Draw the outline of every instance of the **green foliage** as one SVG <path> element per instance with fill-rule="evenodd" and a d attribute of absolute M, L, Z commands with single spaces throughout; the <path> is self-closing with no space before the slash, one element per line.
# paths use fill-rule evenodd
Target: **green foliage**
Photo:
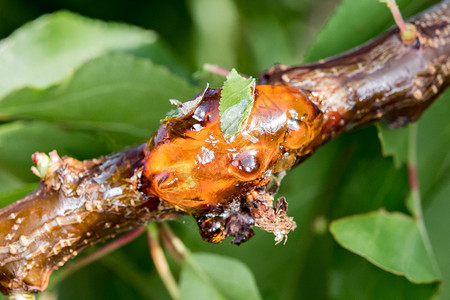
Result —
<path fill-rule="evenodd" d="M 379 267 L 395 274 L 404 276 L 411 281 L 417 283 L 427 283 L 439 280 L 439 272 L 434 265 L 434 257 L 433 253 L 427 253 L 428 246 L 426 241 L 421 236 L 419 227 L 412 217 L 398 213 L 389 213 L 381 210 L 362 215 L 354 216 L 339 220 L 333 223 L 330 228 L 331 232 L 336 240 L 344 247 L 362 256 Z"/>
<path fill-rule="evenodd" d="M 228 257 L 205 253 L 198 253 L 193 255 L 186 261 L 180 275 L 180 294 L 182 300 L 211 299 L 235 299 L 237 300 L 242 299 L 257 300 L 261 299 L 253 276 L 250 270 L 240 261 Z"/>
<path fill-rule="evenodd" d="M 234 67 L 248 74 L 257 74 L 274 63 L 300 63 L 302 54 L 309 47 L 304 59 L 310 61 L 333 55 L 369 40 L 394 23 L 386 7 L 375 0 L 343 0 L 334 12 L 334 1 L 259 0 L 239 1 L 223 0 L 217 1 L 191 0 L 186 11 L 184 1 L 173 0 L 169 13 L 179 16 L 190 26 L 179 26 L 178 21 L 162 22 L 165 41 L 154 32 L 128 25 L 93 20 L 65 11 L 43 16 L 23 26 L 0 43 L 0 203 L 3 207 L 34 189 L 39 179 L 29 171 L 31 153 L 57 150 L 60 155 L 69 155 L 79 159 L 93 158 L 143 141 L 150 135 L 170 108 L 169 99 L 188 100 L 202 90 L 204 82 L 213 80 L 202 75 L 200 84 L 187 74 L 193 73 L 204 63 L 218 64 L 226 68 Z M 189 265 L 181 267 L 168 256 L 184 297 L 239 299 L 429 299 L 441 289 L 441 299 L 450 299 L 450 241 L 448 237 L 450 202 L 450 122 L 450 92 L 446 92 L 424 115 L 418 124 L 417 163 L 425 223 L 442 277 L 442 288 L 437 283 L 417 284 L 412 282 L 435 281 L 437 271 L 430 268 L 431 253 L 424 253 L 424 233 L 414 241 L 406 238 L 417 235 L 417 224 L 408 213 L 405 202 L 410 194 L 406 167 L 409 141 L 406 130 L 378 129 L 384 153 L 394 157 L 383 158 L 375 129 L 371 127 L 343 136 L 323 147 L 310 159 L 289 173 L 283 181 L 279 194 L 288 198 L 290 215 L 294 216 L 298 225 L 285 246 L 273 246 L 273 236 L 258 230 L 254 238 L 238 247 L 228 244 L 212 245 L 202 242 L 193 219 L 185 218 L 170 223 L 177 234 L 191 251 L 201 275 Z M 140 237 L 135 242 L 79 271 L 49 289 L 49 293 L 64 299 L 170 299 L 152 264 L 145 239 Z M 404 15 L 409 16 L 430 5 L 428 1 L 399 0 L 398 4 Z M 332 223 L 332 231 L 342 248 L 328 231 L 318 230 L 314 224 Z M 164 9 L 164 3 L 156 0 L 145 13 Z M 91 9 L 80 4 L 75 10 L 91 14 Z M 108 1 L 103 11 L 115 6 Z M 386 233 L 367 235 L 377 229 Z M 409 266 L 402 258 L 414 260 Z M 186 72 L 185 66 L 198 66 Z M 379 212 L 381 206 L 391 213 Z M 17 0 L 4 0 L 11 5 Z M 316 34 L 328 18 L 326 26 Z M 378 247 L 368 247 L 369 241 Z"/>
<path fill-rule="evenodd" d="M 376 125 L 378 132 L 378 136 L 380 140 L 384 156 L 392 156 L 394 161 L 394 165 L 398 168 L 407 163 L 408 155 L 408 127 L 398 128 L 395 130 L 390 129 L 386 124 L 379 123 Z"/>
<path fill-rule="evenodd" d="M 252 77 L 247 79 L 238 74 L 236 70 L 232 69 L 223 85 L 219 107 L 220 113 L 220 126 L 222 133 L 225 138 L 231 137 L 237 133 L 245 120 L 247 119 L 249 110 L 252 107 L 255 81 Z"/>
<path fill-rule="evenodd" d="M 345 300 L 352 299 L 379 300 L 377 299 L 431 299 L 433 295 L 437 293 L 439 287 L 439 283 L 431 284 L 413 284 L 404 277 L 390 274 L 375 266 L 362 258 L 355 255 L 349 255 L 342 250 L 335 258 L 333 268 L 330 277 L 332 283 L 330 286 L 330 293 L 333 299 Z"/>
<path fill-rule="evenodd" d="M 89 19 L 66 11 L 62 11 L 49 15 L 45 15 L 34 21 L 23 26 L 0 44 L 2 51 L 0 58 L 0 96 L 4 96 L 9 92 L 24 86 L 45 87 L 55 82 L 62 80 L 72 73 L 79 65 L 89 60 L 111 52 L 133 53 L 144 53 L 163 63 L 170 63 L 169 55 L 165 54 L 166 50 L 162 45 L 157 34 L 124 24 L 106 24 L 100 21 Z M 160 53 L 164 55 L 155 56 L 151 53 Z"/>
<path fill-rule="evenodd" d="M 164 67 L 142 58 L 138 58 L 123 54 L 108 54 L 99 58 L 91 60 L 85 63 L 63 82 L 44 89 L 32 88 L 23 88 L 8 95 L 0 103 L 0 118 L 7 120 L 17 118 L 39 120 L 67 125 L 71 128 L 91 130 L 95 129 L 126 134 L 137 137 L 138 141 L 144 139 L 157 125 L 148 122 L 149 118 L 155 119 L 163 115 L 170 107 L 168 99 L 169 91 L 173 98 L 190 98 L 195 95 L 197 89 Z M 116 109 L 111 112 L 111 106 Z"/>

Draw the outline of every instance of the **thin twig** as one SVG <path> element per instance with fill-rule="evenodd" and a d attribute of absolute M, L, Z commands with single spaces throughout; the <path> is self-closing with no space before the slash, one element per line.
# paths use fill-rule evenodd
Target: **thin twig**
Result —
<path fill-rule="evenodd" d="M 208 64 L 204 64 L 203 67 L 203 69 L 210 72 L 214 74 L 220 75 L 226 77 L 230 72 L 231 71 L 220 67 L 216 65 Z"/>
<path fill-rule="evenodd" d="M 185 259 L 185 253 L 181 253 L 178 251 L 173 243 L 173 237 L 175 236 L 172 232 L 172 236 L 169 235 L 168 230 L 165 229 L 168 227 L 170 231 L 170 227 L 165 223 L 160 223 L 159 222 L 158 227 L 160 229 L 161 239 L 163 243 L 165 248 L 170 252 L 172 256 L 178 263 L 178 264 L 182 265 Z"/>
<path fill-rule="evenodd" d="M 198 264 L 194 259 L 190 252 L 180 239 L 175 235 L 169 226 L 164 222 L 161 226 L 161 230 L 162 234 L 166 235 L 166 237 L 170 243 L 172 243 L 173 247 L 178 253 L 178 254 L 184 258 L 183 263 L 184 265 L 189 267 L 196 275 L 199 279 L 212 289 L 214 289 L 218 295 L 222 295 L 222 293 L 216 286 L 209 276 L 205 272 Z M 224 294 L 223 296 L 224 300 L 226 298 Z"/>
<path fill-rule="evenodd" d="M 180 298 L 180 293 L 176 282 L 172 274 L 169 266 L 163 251 L 159 242 L 159 238 L 158 229 L 155 223 L 151 223 L 147 228 L 147 232 L 146 232 L 151 255 L 156 268 L 159 274 L 161 279 L 166 287 L 172 299 L 176 300 Z"/>
<path fill-rule="evenodd" d="M 111 242 L 100 249 L 84 257 L 70 265 L 66 267 L 64 271 L 57 278 L 58 282 L 59 281 L 66 277 L 70 274 L 97 260 L 102 257 L 123 246 L 129 243 L 134 240 L 141 235 L 144 231 L 146 227 L 139 227 L 117 239 Z"/>
<path fill-rule="evenodd" d="M 167 237 L 169 241 L 173 246 L 173 247 L 178 253 L 178 254 L 184 258 L 183 263 L 188 265 L 203 281 L 210 283 L 210 280 L 203 271 L 194 260 L 190 252 L 181 240 L 176 236 L 168 225 L 163 223 L 161 226 L 161 230 Z"/>
<path fill-rule="evenodd" d="M 401 32 L 405 32 L 407 29 L 406 25 L 396 2 L 395 0 L 387 0 L 385 1 L 392 14 L 395 21 Z"/>
<path fill-rule="evenodd" d="M 418 33 L 417 29 L 413 24 L 409 23 L 405 23 L 405 22 L 397 5 L 395 0 L 385 0 L 381 2 L 385 2 L 390 10 L 395 22 L 399 28 L 400 32 L 400 37 L 404 43 L 410 43 L 414 42 L 414 41 L 418 35 Z"/>
<path fill-rule="evenodd" d="M 162 223 L 161 226 L 161 230 L 162 234 L 172 245 L 171 247 L 176 250 L 176 251 L 180 257 L 181 256 L 184 260 L 189 256 L 189 252 L 188 250 L 181 240 L 175 235 L 171 229 L 166 223 Z"/>

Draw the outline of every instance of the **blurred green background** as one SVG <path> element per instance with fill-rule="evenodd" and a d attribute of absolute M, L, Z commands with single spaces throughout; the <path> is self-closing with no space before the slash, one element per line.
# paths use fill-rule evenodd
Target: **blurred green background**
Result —
<path fill-rule="evenodd" d="M 36 88 L 26 82 L 16 90 L 9 90 L 0 102 L 0 201 L 4 206 L 36 186 L 36 179 L 29 171 L 31 152 L 56 149 L 61 153 L 84 159 L 106 154 L 143 141 L 156 127 L 170 106 L 167 100 L 174 97 L 184 102 L 203 89 L 207 81 L 218 87 L 224 79 L 201 70 L 204 63 L 214 64 L 256 77 L 275 63 L 294 64 L 323 58 L 347 50 L 376 36 L 393 25 L 389 11 L 376 0 L 345 1 L 329 0 L 248 0 L 86 1 L 47 1 L 0 0 L 0 37 L 6 37 L 25 23 L 45 14 L 64 9 L 92 18 L 126 23 L 153 30 L 159 34 L 158 44 L 125 51 L 120 55 L 111 55 L 107 52 L 82 62 L 69 70 L 76 80 L 72 81 L 69 74 Z M 279 194 L 286 197 L 289 203 L 289 215 L 295 217 L 298 227 L 290 236 L 286 245 L 274 245 L 273 236 L 259 230 L 251 240 L 238 247 L 225 242 L 219 245 L 210 245 L 202 241 L 193 220 L 188 217 L 169 223 L 191 251 L 222 254 L 239 260 L 250 268 L 263 299 L 429 299 L 438 290 L 438 284 L 413 284 L 403 277 L 386 272 L 338 245 L 327 230 L 331 220 L 384 208 L 407 213 L 405 202 L 409 192 L 406 167 L 395 168 L 392 157 L 383 157 L 375 127 L 368 127 L 343 136 L 321 148 L 313 157 L 291 172 L 284 180 Z M 135 242 L 71 275 L 42 295 L 42 299 L 170 299 L 152 264 L 145 238 L 141 237 Z M 449 95 L 448 91 L 425 115 L 419 124 L 419 170 L 426 221 L 444 280 L 450 276 L 448 227 L 450 158 Z M 57 103 L 80 86 L 86 88 L 102 83 L 110 85 L 127 78 L 136 83 L 131 92 L 127 90 L 111 91 L 100 98 L 86 99 L 80 96 L 68 106 Z M 404 16 L 410 16 L 437 2 L 423 0 L 398 0 Z M 126 115 L 123 105 L 125 97 L 138 108 Z M 168 254 L 169 261 L 177 278 L 182 270 Z M 30 66 L 44 64 L 37 60 L 33 62 L 32 46 L 27 56 Z M 0 65 L 0 77 L 16 73 Z M 205 288 L 192 284 L 194 299 L 196 290 Z M 450 298 L 445 283 L 443 299 Z M 51 99 L 57 104 L 50 107 L 45 103 Z M 52 50 L 46 39 L 43 48 Z M 398 131 L 398 137 L 404 136 L 408 131 Z M 63 38 L 55 34 L 50 40 Z M 239 293 L 232 299 L 242 299 Z"/>
<path fill-rule="evenodd" d="M 276 62 L 291 63 L 299 61 L 316 34 L 339 1 L 333 0 L 315 1 L 311 0 L 251 1 L 228 1 L 222 0 L 184 1 L 180 0 L 152 1 L 139 0 L 129 1 L 120 1 L 56 0 L 52 1 L 0 0 L 0 37 L 5 37 L 18 27 L 44 14 L 66 9 L 88 17 L 137 25 L 158 32 L 171 47 L 184 65 L 192 72 L 197 70 L 206 62 L 220 65 L 226 68 L 234 67 L 245 73 L 256 75 Z"/>

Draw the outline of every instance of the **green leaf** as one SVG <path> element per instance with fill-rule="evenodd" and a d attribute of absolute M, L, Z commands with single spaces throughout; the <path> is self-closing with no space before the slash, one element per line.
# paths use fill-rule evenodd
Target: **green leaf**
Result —
<path fill-rule="evenodd" d="M 416 222 L 409 216 L 399 213 L 389 213 L 383 210 L 379 210 L 371 213 L 344 218 L 332 223 L 330 229 L 337 242 L 347 249 L 357 254 L 362 256 L 374 264 L 385 270 L 398 275 L 402 275 L 412 282 L 417 283 L 429 283 L 439 280 L 439 272 L 433 264 L 434 258 L 428 251 L 428 246 L 422 238 L 421 234 Z"/>
<path fill-rule="evenodd" d="M 378 135 L 382 148 L 384 156 L 392 156 L 393 158 L 395 167 L 398 168 L 407 163 L 408 159 L 408 142 L 409 140 L 408 127 L 394 129 L 390 128 L 386 125 L 381 123 L 377 123 Z"/>
<path fill-rule="evenodd" d="M 440 189 L 433 194 L 433 196 L 430 200 L 430 205 L 425 209 L 424 214 L 427 221 L 427 226 L 432 244 L 436 254 L 437 261 L 442 272 L 443 278 L 442 293 L 439 299 L 445 300 L 450 298 L 450 257 L 449 253 L 450 245 L 450 239 L 448 234 L 450 226 L 450 219 L 448 215 L 450 210 L 450 185 L 447 180 L 447 184 L 442 185 Z"/>
<path fill-rule="evenodd" d="M 210 254 L 193 254 L 189 262 L 185 263 L 181 272 L 180 279 L 180 288 L 181 300 L 214 299 L 245 299 L 252 300 L 261 299 L 253 276 L 249 269 L 242 263 L 238 260 L 223 256 Z"/>
<path fill-rule="evenodd" d="M 427 284 L 413 284 L 404 277 L 395 275 L 384 271 L 368 262 L 368 261 L 341 248 L 334 251 L 333 256 L 333 261 L 330 269 L 329 278 L 329 294 L 331 299 L 336 300 L 362 299 L 367 300 L 391 299 L 402 300 L 429 300 L 439 290 L 439 283 Z"/>
<path fill-rule="evenodd" d="M 450 178 L 450 124 L 448 116 L 450 115 L 450 91 L 448 88 L 445 93 L 433 103 L 429 109 L 424 114 L 420 120 L 418 125 L 417 150 L 418 168 L 420 188 L 426 202 L 436 191 L 443 186 L 448 185 Z"/>
<path fill-rule="evenodd" d="M 67 11 L 63 11 L 47 15 L 45 15 L 22 27 L 0 43 L 0 98 L 12 91 L 25 86 L 44 87 L 61 80 L 72 73 L 74 69 L 85 62 L 110 52 L 119 52 L 134 53 L 140 56 L 149 57 L 156 62 L 174 65 L 173 60 L 169 52 L 161 43 L 156 33 L 136 27 L 124 24 L 112 23 L 89 19 Z"/>
<path fill-rule="evenodd" d="M 419 182 L 424 201 L 423 210 L 426 223 L 429 234 L 443 278 L 442 293 L 439 298 L 442 300 L 450 299 L 450 257 L 448 254 L 450 250 L 450 239 L 448 233 L 450 226 L 450 219 L 448 215 L 450 211 L 450 151 L 450 124 L 448 117 L 450 113 L 450 90 L 447 90 L 425 113 L 419 122 L 418 149 L 418 162 Z"/>
<path fill-rule="evenodd" d="M 10 94 L 0 102 L 0 119 L 37 119 L 60 123 L 74 128 L 123 133 L 133 135 L 142 140 L 150 135 L 152 130 L 158 125 L 158 121 L 170 107 L 168 98 L 190 98 L 198 92 L 197 88 L 189 84 L 182 78 L 170 72 L 167 68 L 154 64 L 148 60 L 121 54 L 111 54 L 90 61 L 83 65 L 70 77 L 63 82 L 45 89 L 25 88 Z"/>
<path fill-rule="evenodd" d="M 222 133 L 225 138 L 228 138 L 234 135 L 239 131 L 241 126 L 248 116 L 248 114 L 253 102 L 253 96 L 255 84 L 255 81 L 252 77 L 247 79 L 239 75 L 235 69 L 232 69 L 223 85 L 219 107 L 220 113 L 220 126 Z"/>

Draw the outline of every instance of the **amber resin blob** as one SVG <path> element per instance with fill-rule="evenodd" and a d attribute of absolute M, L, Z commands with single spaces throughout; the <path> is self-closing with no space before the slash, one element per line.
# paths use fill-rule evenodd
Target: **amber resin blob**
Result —
<path fill-rule="evenodd" d="M 149 144 L 146 157 L 144 175 L 148 181 L 147 192 L 157 196 L 185 211 L 201 210 L 242 197 L 248 192 L 268 183 L 272 175 L 290 168 L 294 165 L 297 156 L 307 155 L 311 150 L 310 145 L 320 134 L 323 116 L 319 109 L 307 99 L 305 95 L 297 89 L 280 86 L 258 85 L 255 89 L 255 98 L 248 117 L 236 135 L 228 139 L 224 138 L 220 129 L 219 108 L 220 90 L 208 89 L 197 106 L 184 116 L 167 120 L 158 130 Z"/>

